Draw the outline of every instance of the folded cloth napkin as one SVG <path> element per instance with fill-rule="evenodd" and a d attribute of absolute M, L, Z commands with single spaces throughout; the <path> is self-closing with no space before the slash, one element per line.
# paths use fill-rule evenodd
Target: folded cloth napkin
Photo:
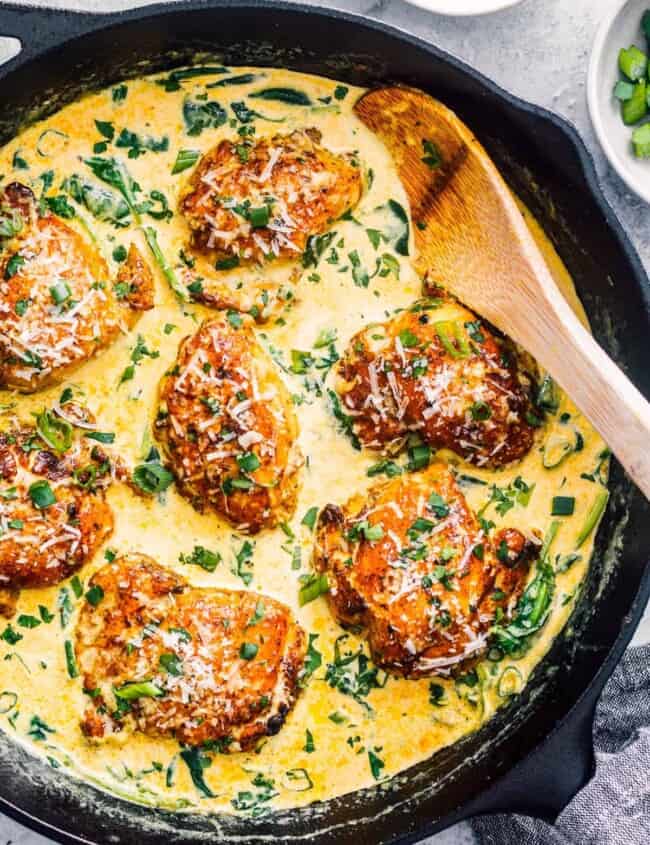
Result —
<path fill-rule="evenodd" d="M 560 814 L 554 827 L 537 819 L 514 815 L 497 815 L 477 818 L 470 822 L 480 845 L 650 845 L 650 645 L 628 649 L 604 691 L 597 707 L 593 735 L 597 770 L 593 778 Z"/>

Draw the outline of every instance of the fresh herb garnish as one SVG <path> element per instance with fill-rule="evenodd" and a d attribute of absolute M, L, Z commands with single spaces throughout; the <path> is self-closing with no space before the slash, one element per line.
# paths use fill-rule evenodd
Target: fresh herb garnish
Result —
<path fill-rule="evenodd" d="M 180 753 L 180 757 L 187 766 L 193 783 L 196 788 L 203 797 L 210 798 L 217 797 L 206 784 L 203 773 L 211 764 L 211 758 L 203 751 L 197 747 L 184 748 Z"/>
<path fill-rule="evenodd" d="M 296 89 L 283 87 L 270 87 L 248 95 L 252 98 L 280 102 L 291 105 L 306 106 L 312 105 L 311 99 L 303 92 Z"/>
<path fill-rule="evenodd" d="M 214 572 L 217 566 L 221 563 L 222 559 L 220 553 L 211 551 L 200 545 L 196 545 L 190 555 L 181 554 L 179 558 L 180 562 L 184 564 L 196 565 L 209 572 Z"/>
<path fill-rule="evenodd" d="M 325 679 L 330 686 L 351 697 L 361 705 L 369 714 L 373 710 L 365 699 L 372 689 L 381 688 L 387 683 L 387 676 L 371 663 L 370 659 L 363 651 L 361 646 L 358 651 L 343 654 L 341 644 L 346 640 L 348 635 L 344 634 L 335 641 L 333 662 L 328 664 Z"/>

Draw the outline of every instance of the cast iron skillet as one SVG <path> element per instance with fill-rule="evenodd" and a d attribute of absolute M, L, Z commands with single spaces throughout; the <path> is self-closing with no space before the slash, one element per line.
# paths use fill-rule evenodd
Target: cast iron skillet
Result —
<path fill-rule="evenodd" d="M 646 363 L 650 322 L 647 280 L 637 256 L 599 190 L 592 161 L 574 130 L 556 116 L 517 100 L 459 61 L 406 33 L 345 13 L 263 0 L 188 2 L 101 16 L 0 5 L 0 34 L 20 38 L 23 52 L 0 68 L 0 144 L 7 142 L 25 121 L 49 114 L 86 91 L 127 77 L 188 63 L 199 51 L 227 64 L 250 64 L 286 67 L 363 85 L 398 80 L 427 90 L 459 112 L 489 150 L 507 180 L 539 218 L 573 276 L 597 338 L 649 397 L 650 369 Z M 523 694 L 478 733 L 415 767 L 385 787 L 256 820 L 156 811 L 118 799 L 51 769 L 0 734 L 0 810 L 61 842 L 90 842 L 187 843 L 215 835 L 221 842 L 263 842 L 370 843 L 411 842 L 473 814 L 507 810 L 553 818 L 588 778 L 592 770 L 591 727 L 596 698 L 631 637 L 650 593 L 646 551 L 650 544 L 649 507 L 615 463 L 612 472 L 612 496 L 586 586 L 565 635 L 559 638 Z M 409 724 L 395 725 L 407 738 Z"/>

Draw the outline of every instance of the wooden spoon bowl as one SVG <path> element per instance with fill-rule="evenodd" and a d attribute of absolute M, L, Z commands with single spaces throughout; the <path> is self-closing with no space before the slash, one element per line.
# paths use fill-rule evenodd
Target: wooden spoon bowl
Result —
<path fill-rule="evenodd" d="M 638 487 L 650 499 L 650 404 L 611 360 L 576 317 L 557 286 L 509 190 L 490 157 L 466 125 L 446 106 L 420 91 L 398 85 L 367 92 L 354 107 L 358 118 L 382 139 L 393 157 L 410 202 L 417 252 L 415 266 L 421 274 L 446 287 L 464 303 L 524 347 L 559 384 L 601 434 Z"/>

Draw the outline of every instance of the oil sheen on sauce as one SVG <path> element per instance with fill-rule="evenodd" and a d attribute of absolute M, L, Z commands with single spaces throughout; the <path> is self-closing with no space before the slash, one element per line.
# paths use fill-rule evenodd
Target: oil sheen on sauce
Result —
<path fill-rule="evenodd" d="M 391 679 L 359 700 L 330 687 L 324 678 L 340 630 L 322 598 L 298 607 L 299 576 L 309 571 L 311 532 L 301 521 L 311 506 L 342 502 L 374 481 L 365 474 L 378 455 L 355 451 L 338 429 L 324 394 L 305 384 L 304 376 L 281 372 L 298 404 L 301 448 L 308 459 L 289 536 L 279 528 L 254 537 L 253 576 L 249 589 L 275 596 L 293 608 L 322 661 L 279 735 L 265 741 L 257 753 L 214 755 L 203 776 L 216 797 L 204 799 L 195 788 L 175 742 L 124 733 L 96 746 L 83 738 L 78 724 L 85 703 L 80 680 L 68 677 L 63 643 L 73 635 L 75 616 L 63 630 L 56 610 L 59 587 L 23 590 L 16 613 L 38 615 L 39 604 L 48 608 L 55 618 L 33 629 L 17 628 L 23 638 L 13 645 L 0 640 L 0 726 L 53 764 L 130 799 L 158 806 L 247 813 L 306 804 L 362 788 L 398 773 L 480 727 L 522 685 L 567 620 L 589 564 L 594 533 L 580 548 L 580 558 L 557 577 L 552 611 L 547 623 L 523 658 L 481 663 L 477 687 L 434 678 L 444 688 L 443 707 L 431 703 L 430 680 Z M 353 115 L 352 106 L 362 91 L 325 79 L 280 70 L 237 68 L 236 75 L 254 74 L 254 80 L 206 92 L 230 111 L 230 102 L 245 102 L 265 116 L 255 119 L 256 137 L 312 126 L 322 131 L 324 145 L 335 151 L 357 151 L 363 167 L 375 176 L 351 219 L 335 222 L 337 256 L 301 273 L 290 306 L 257 330 L 260 341 L 278 360 L 289 361 L 291 349 L 311 350 L 322 331 L 335 332 L 338 353 L 359 328 L 415 301 L 422 287 L 407 259 L 382 246 L 377 252 L 366 230 L 378 226 L 376 209 L 392 198 L 409 207 L 387 151 Z M 179 149 L 206 151 L 223 138 L 235 136 L 235 121 L 188 138 L 182 115 L 183 98 L 204 94 L 213 76 L 196 76 L 165 87 L 148 78 L 128 81 L 123 88 L 91 94 L 23 132 L 0 152 L 0 173 L 5 181 L 21 180 L 38 188 L 43 171 L 54 170 L 54 185 L 83 168 L 82 162 L 104 138 L 95 121 L 111 122 L 117 134 L 124 128 L 143 136 L 169 139 L 168 149 L 127 159 L 125 150 L 108 150 L 122 156 L 143 192 L 162 191 L 172 209 L 190 170 L 174 175 L 172 169 Z M 116 432 L 114 450 L 133 466 L 149 448 L 159 379 L 174 361 L 178 343 L 212 312 L 199 305 L 180 306 L 161 274 L 157 274 L 156 307 L 143 316 L 133 331 L 77 371 L 70 382 L 82 389 L 102 431 Z M 601 461 L 604 443 L 562 394 L 559 411 L 547 424 L 541 442 L 521 463 L 495 473 L 468 467 L 467 472 L 487 484 L 468 484 L 463 491 L 476 511 L 489 499 L 489 483 L 506 489 L 518 475 L 533 489 L 527 504 L 519 501 L 502 516 L 492 503 L 484 514 L 496 523 L 546 533 L 551 522 L 551 499 L 557 495 L 575 496 L 575 515 L 560 518 L 550 560 L 571 553 L 598 487 L 586 478 Z M 242 589 L 232 561 L 244 540 L 215 515 L 200 515 L 170 487 L 162 500 L 143 500 L 118 483 L 108 492 L 117 527 L 107 546 L 118 553 L 143 552 L 197 585 Z M 543 440 L 557 436 L 562 414 L 571 416 L 564 426 L 581 433 L 583 446 L 554 469 L 542 467 Z M 27 397 L 0 391 L 4 426 L 12 413 L 31 420 L 30 412 L 53 405 L 65 384 Z M 521 209 L 555 277 L 577 311 L 581 310 L 565 267 L 535 221 Z M 350 255 L 353 251 L 372 274 L 378 255 L 387 251 L 399 265 L 399 276 L 375 274 L 367 288 L 354 285 Z M 263 79 L 265 87 L 293 88 L 308 94 L 315 107 L 245 99 Z M 147 256 L 141 232 L 114 228 L 87 217 L 109 260 L 115 246 L 135 240 Z M 175 258 L 188 237 L 185 225 L 177 213 L 167 222 L 155 222 L 162 251 Z M 212 573 L 178 561 L 198 544 L 221 553 L 223 561 Z M 119 384 L 138 333 L 159 356 L 141 361 L 132 380 Z M 106 561 L 103 549 L 79 574 L 82 584 Z M 34 730 L 34 715 L 43 720 L 51 731 Z M 345 644 L 355 649 L 364 642 L 351 634 Z M 252 808 L 239 799 L 242 793 L 252 794 Z"/>

